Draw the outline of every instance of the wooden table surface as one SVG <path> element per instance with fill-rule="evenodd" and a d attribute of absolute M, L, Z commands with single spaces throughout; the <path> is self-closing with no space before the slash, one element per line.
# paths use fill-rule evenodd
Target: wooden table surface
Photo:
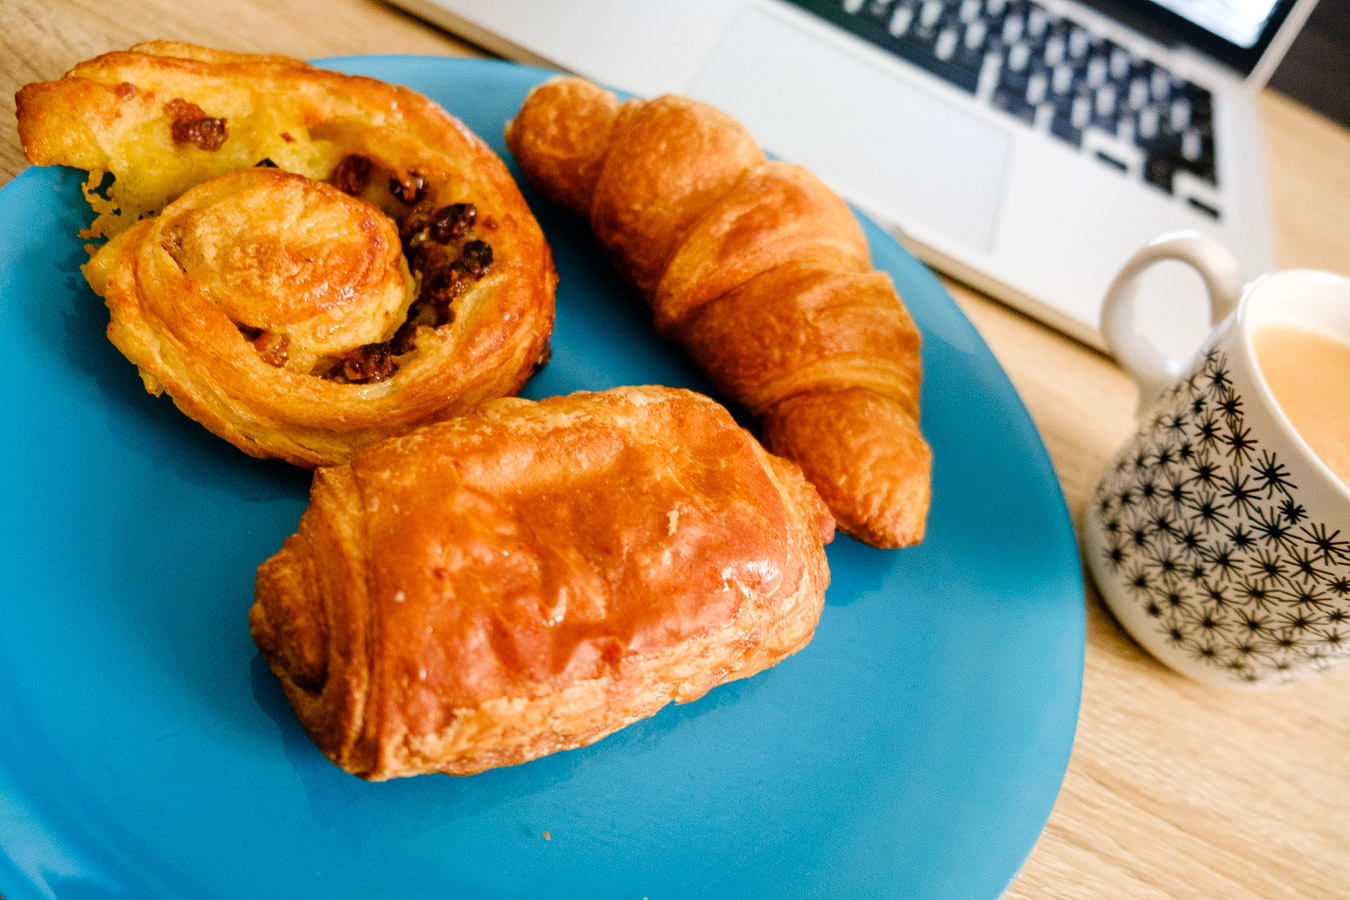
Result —
<path fill-rule="evenodd" d="M 1006 896 L 1010 898 L 1350 898 L 1350 669 L 1274 692 L 1234 693 L 1190 683 L 1153 662 L 1119 630 L 1089 586 L 1086 667 L 1077 739 L 1062 790 L 1044 833 Z M 12 124 L 13 92 L 25 82 L 56 78 L 76 61 L 153 38 L 191 41 L 215 47 L 307 57 L 364 53 L 474 54 L 475 50 L 375 0 L 250 0 L 232 3 L 207 0 L 0 0 L 0 103 Z M 1102 464 L 1132 428 L 1134 385 L 1109 359 L 950 280 L 947 286 L 1005 368 L 1042 433 L 1077 526 Z M 1350 274 L 1350 132 L 1269 90 L 1262 98 L 1278 266 L 1318 267 Z M 12 125 L 0 129 L 0 183 L 6 183 L 26 166 Z"/>

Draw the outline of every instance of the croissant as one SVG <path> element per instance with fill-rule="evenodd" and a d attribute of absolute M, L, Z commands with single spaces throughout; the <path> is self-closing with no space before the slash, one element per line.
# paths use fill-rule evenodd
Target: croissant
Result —
<path fill-rule="evenodd" d="M 431 772 L 469 774 L 592 743 L 670 703 L 693 701 L 718 684 L 753 675 L 808 644 L 820 613 L 830 575 L 822 543 L 833 537 L 833 520 L 795 464 L 769 454 L 717 403 L 697 393 L 662 387 L 628 387 L 532 402 L 514 397 L 493 401 L 468 414 L 361 450 L 345 465 L 318 470 L 297 532 L 258 569 L 249 625 L 257 645 L 316 745 L 342 769 L 371 781 Z"/>
<path fill-rule="evenodd" d="M 505 132 L 507 144 L 530 184 L 546 197 L 589 221 L 595 237 L 622 276 L 648 300 L 657 331 L 680 342 L 722 393 L 755 415 L 768 448 L 797 462 L 825 500 L 843 531 L 878 547 L 909 546 L 922 538 L 930 495 L 931 452 L 919 429 L 920 334 L 886 274 L 873 270 L 865 236 L 846 204 L 806 169 L 766 158 L 747 131 L 729 116 L 705 104 L 674 96 L 624 102 L 585 80 L 565 77 L 535 88 Z"/>
<path fill-rule="evenodd" d="M 556 277 L 548 245 L 503 163 L 484 142 L 427 98 L 401 87 L 322 70 L 288 58 L 217 51 L 158 41 L 82 62 L 57 81 L 26 85 L 17 95 L 19 131 L 29 161 L 87 169 L 84 193 L 98 215 L 85 236 L 100 241 L 83 273 L 110 310 L 108 337 L 137 367 L 150 393 L 167 392 L 183 412 L 253 456 L 278 457 L 308 468 L 345 461 L 355 449 L 517 391 L 545 357 L 553 324 Z"/>

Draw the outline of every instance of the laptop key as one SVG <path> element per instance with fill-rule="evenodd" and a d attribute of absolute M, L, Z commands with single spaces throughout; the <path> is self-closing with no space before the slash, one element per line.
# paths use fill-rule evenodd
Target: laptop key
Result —
<path fill-rule="evenodd" d="M 1074 85 L 1074 69 L 1070 66 L 1061 64 L 1053 67 L 1050 84 L 1050 91 L 1056 95 L 1066 96 L 1072 93 Z"/>
<path fill-rule="evenodd" d="M 1172 76 L 1168 71 L 1154 65 L 1150 69 L 1150 86 L 1154 101 L 1164 101 L 1170 96 L 1172 87 Z"/>
<path fill-rule="evenodd" d="M 1044 50 L 1044 59 L 1047 65 L 1053 68 L 1060 68 L 1065 60 L 1067 51 L 1065 36 L 1061 33 L 1052 33 L 1045 39 Z"/>
<path fill-rule="evenodd" d="M 1181 153 L 1184 167 L 1198 178 L 1207 182 L 1211 185 L 1217 187 L 1217 173 L 1212 136 L 1193 129 L 1182 135 Z"/>
<path fill-rule="evenodd" d="M 1029 37 L 1036 40 L 1041 40 L 1047 35 L 1050 17 L 1045 8 L 1039 4 L 1034 2 L 1029 4 L 1026 22 L 1026 31 Z"/>
<path fill-rule="evenodd" d="M 1091 123 L 1092 107 L 1091 100 L 1084 94 L 1079 94 L 1073 97 L 1069 109 L 1070 120 L 1075 127 L 1082 129 Z"/>
<path fill-rule="evenodd" d="M 1069 112 L 1057 111 L 1050 121 L 1050 134 L 1070 144 L 1076 148 L 1081 148 L 1082 142 L 1082 129 L 1074 124 Z"/>
<path fill-rule="evenodd" d="M 902 5 L 894 10 L 888 23 L 888 32 L 895 37 L 903 37 L 908 31 L 914 20 L 914 10 L 912 6 Z"/>
<path fill-rule="evenodd" d="M 1142 77 L 1136 77 L 1130 81 L 1127 95 L 1130 108 L 1137 110 L 1143 107 L 1148 102 L 1149 94 L 1149 89 L 1147 80 Z"/>
<path fill-rule="evenodd" d="M 1090 47 L 1091 37 L 1085 29 L 1075 25 L 1069 30 L 1067 50 L 1070 59 L 1078 60 L 1085 57 Z"/>
<path fill-rule="evenodd" d="M 1113 85 L 1105 84 L 1098 89 L 1093 96 L 1092 124 L 1110 134 L 1115 135 L 1118 131 L 1118 108 L 1116 91 Z"/>
<path fill-rule="evenodd" d="M 944 10 L 943 5 L 939 0 L 925 0 L 921 8 L 919 16 L 919 22 L 922 27 L 926 29 L 932 29 L 936 27 L 941 17 Z"/>
<path fill-rule="evenodd" d="M 1202 140 L 1199 132 L 1194 129 L 1187 129 L 1181 135 L 1181 156 L 1189 163 L 1194 164 L 1200 161 L 1202 149 Z"/>
<path fill-rule="evenodd" d="M 1025 95 L 1028 102 L 1038 107 L 1044 104 L 1047 98 L 1048 77 L 1043 70 L 1036 70 L 1029 76 Z"/>
<path fill-rule="evenodd" d="M 1169 112 L 1169 123 L 1172 131 L 1181 132 L 1191 124 L 1191 105 L 1188 98 L 1181 96 L 1171 102 Z"/>
<path fill-rule="evenodd" d="M 999 77 L 998 88 L 999 89 L 1026 99 L 1031 75 L 1026 70 L 1013 70 L 1006 67 L 1001 70 Z"/>
<path fill-rule="evenodd" d="M 1143 169 L 1143 177 L 1146 182 L 1170 194 L 1173 192 L 1173 178 L 1177 167 L 1174 159 L 1163 155 L 1145 157 Z"/>
<path fill-rule="evenodd" d="M 947 28 L 940 32 L 934 47 L 934 54 L 940 59 L 946 61 L 951 59 L 958 45 L 958 37 L 955 29 Z"/>
<path fill-rule="evenodd" d="M 988 28 L 982 20 L 975 20 L 966 26 L 962 39 L 962 45 L 966 50 L 983 54 L 988 36 Z"/>
<path fill-rule="evenodd" d="M 1025 83 L 1020 90 L 1001 84 L 993 93 L 992 102 L 995 107 L 1023 121 L 1029 125 L 1034 123 L 1036 115 L 1036 107 L 1027 101 L 1025 95 Z"/>

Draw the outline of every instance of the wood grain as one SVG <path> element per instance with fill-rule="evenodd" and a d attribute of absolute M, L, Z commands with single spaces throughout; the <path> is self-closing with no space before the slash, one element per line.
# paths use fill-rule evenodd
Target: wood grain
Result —
<path fill-rule="evenodd" d="M 1086 668 L 1078 736 L 1063 789 L 1040 841 L 1006 895 L 1010 898 L 1310 898 L 1350 896 L 1350 669 L 1275 692 L 1232 693 L 1191 683 L 1152 661 L 1123 634 L 1089 587 Z M 472 54 L 476 51 L 375 0 L 302 0 L 222 4 L 212 0 L 0 0 L 0 100 L 12 124 L 13 91 L 28 81 L 54 78 L 78 60 L 152 38 L 187 40 L 218 47 L 310 57 L 356 53 Z M 1131 429 L 1135 395 L 1131 381 L 1110 360 L 956 283 L 947 286 L 1000 360 L 1042 433 L 1076 526 L 1102 466 Z M 1269 90 L 1262 96 L 1271 201 L 1279 264 L 1350 272 L 1350 132 Z M 0 129 L 0 184 L 26 166 L 12 127 Z"/>

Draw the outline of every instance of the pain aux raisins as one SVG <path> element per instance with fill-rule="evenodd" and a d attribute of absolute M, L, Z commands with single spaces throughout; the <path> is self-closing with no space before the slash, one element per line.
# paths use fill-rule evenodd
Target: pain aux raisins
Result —
<path fill-rule="evenodd" d="M 488 243 L 480 239 L 463 240 L 472 232 L 477 216 L 477 209 L 471 203 L 455 203 L 438 208 L 432 212 L 418 211 L 408 217 L 401 228 L 407 256 L 418 281 L 418 296 L 411 304 L 404 322 L 389 340 L 359 347 L 343 355 L 322 361 L 313 373 L 319 377 L 340 383 L 363 384 L 387 379 L 396 372 L 402 356 L 415 349 L 419 331 L 440 329 L 456 321 L 453 301 L 489 273 L 493 263 L 493 251 Z"/>

